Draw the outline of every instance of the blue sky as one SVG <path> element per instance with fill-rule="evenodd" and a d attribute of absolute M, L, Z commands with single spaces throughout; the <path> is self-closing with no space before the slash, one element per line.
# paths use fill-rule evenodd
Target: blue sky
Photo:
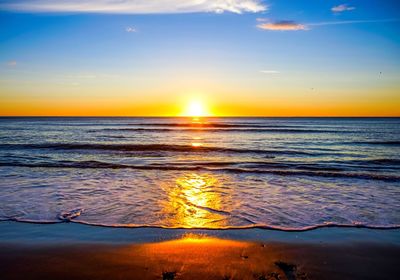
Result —
<path fill-rule="evenodd" d="M 191 1 L 184 7 L 180 6 L 181 1 L 133 0 L 120 1 L 124 6 L 116 6 L 114 1 L 80 1 L 84 6 L 75 1 L 20 0 L 16 1 L 0 1 L 0 97 L 6 114 L 22 114 L 24 109 L 34 114 L 53 114 L 49 107 L 76 102 L 100 114 L 156 114 L 150 103 L 155 100 L 169 108 L 164 114 L 172 114 L 179 109 L 170 103 L 182 104 L 192 97 L 204 99 L 224 114 L 234 114 L 285 115 L 292 111 L 296 115 L 324 114 L 331 115 L 343 114 L 372 115 L 389 111 L 391 115 L 398 115 L 400 81 L 400 22 L 398 1 L 338 1 L 334 0 L 308 1 L 243 1 L 239 0 L 201 1 L 202 5 L 190 5 Z M 94 100 L 99 101 L 97 106 L 104 106 L 112 97 L 112 108 L 101 112 L 89 104 Z"/>

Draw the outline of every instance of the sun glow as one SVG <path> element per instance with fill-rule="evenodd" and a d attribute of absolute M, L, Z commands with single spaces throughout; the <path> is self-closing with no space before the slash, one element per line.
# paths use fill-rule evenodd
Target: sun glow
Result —
<path fill-rule="evenodd" d="M 189 102 L 183 115 L 185 116 L 194 117 L 201 117 L 208 116 L 211 114 L 201 101 L 197 100 L 193 100 Z"/>

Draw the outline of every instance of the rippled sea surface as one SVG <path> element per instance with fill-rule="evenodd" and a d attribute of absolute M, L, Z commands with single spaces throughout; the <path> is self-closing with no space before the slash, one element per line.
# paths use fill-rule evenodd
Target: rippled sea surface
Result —
<path fill-rule="evenodd" d="M 252 227 L 257 226 L 284 229 L 304 229 L 326 225 L 339 225 L 381 227 L 400 227 L 400 118 L 394 118 L 173 118 L 0 118 L 0 220 L 12 220 L 38 222 L 59 222 L 68 221 L 111 226 L 144 226 L 206 228 Z"/>

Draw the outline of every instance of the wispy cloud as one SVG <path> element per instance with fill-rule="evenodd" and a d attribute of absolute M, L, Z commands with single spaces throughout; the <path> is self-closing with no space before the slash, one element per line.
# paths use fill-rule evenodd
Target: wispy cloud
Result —
<path fill-rule="evenodd" d="M 133 27 L 129 27 L 131 26 L 127 27 L 126 27 L 125 31 L 129 33 L 137 32 L 137 29 Z"/>
<path fill-rule="evenodd" d="M 340 12 L 355 10 L 355 7 L 350 6 L 346 4 L 340 4 L 342 5 L 335 6 L 331 8 L 331 11 L 335 13 L 342 13 Z"/>
<path fill-rule="evenodd" d="M 277 31 L 292 31 L 303 30 L 307 30 L 307 26 L 303 24 L 297 23 L 293 21 L 287 21 L 267 22 L 263 22 L 257 25 L 258 29 Z M 260 23 L 260 18 L 258 20 Z"/>
<path fill-rule="evenodd" d="M 367 20 L 357 20 L 335 21 L 320 22 L 308 23 L 297 23 L 293 21 L 284 21 L 270 22 L 266 19 L 259 18 L 255 21 L 260 22 L 257 26 L 258 28 L 263 30 L 282 31 L 310 30 L 313 27 L 321 26 L 338 25 L 360 24 L 369 23 L 376 23 L 395 22 L 400 21 L 400 19 L 396 18 L 387 19 Z"/>
<path fill-rule="evenodd" d="M 260 70 L 260 73 L 267 74 L 279 74 L 280 72 L 281 71 L 273 70 Z"/>
<path fill-rule="evenodd" d="M 373 23 L 379 23 L 392 22 L 396 22 L 400 20 L 400 19 L 393 18 L 391 19 L 386 19 L 368 20 L 355 20 L 337 21 L 320 22 L 310 23 L 306 24 L 306 26 L 317 26 L 336 25 L 354 24 Z"/>
<path fill-rule="evenodd" d="M 89 73 L 81 72 L 83 73 L 71 74 L 63 74 L 58 76 L 58 78 L 66 79 L 81 80 L 85 80 L 104 79 L 111 79 L 120 78 L 120 76 L 115 74 L 99 73 L 93 73 L 87 72 Z"/>
<path fill-rule="evenodd" d="M 6 63 L 7 65 L 12 67 L 17 65 L 17 62 L 14 60 L 10 60 L 12 61 L 9 61 Z"/>
<path fill-rule="evenodd" d="M 56 0 L 6 0 L 0 2 L 0 9 L 19 11 L 44 12 L 76 12 L 99 13 L 145 14 L 168 13 L 183 13 L 206 12 L 212 12 L 219 13 L 226 12 L 239 13 L 251 12 L 253 13 L 265 11 L 269 8 L 262 0 L 174 0 L 99 0 Z"/>

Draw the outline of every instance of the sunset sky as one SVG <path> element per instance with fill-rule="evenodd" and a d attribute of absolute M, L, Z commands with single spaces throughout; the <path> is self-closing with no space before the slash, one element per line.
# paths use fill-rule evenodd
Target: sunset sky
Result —
<path fill-rule="evenodd" d="M 0 0 L 0 115 L 28 115 L 151 116 L 182 115 L 193 102 L 202 103 L 208 113 L 213 115 L 246 116 L 400 116 L 400 1 L 343 0 L 300 0 L 296 1 L 270 0 L 124 0 L 120 1 L 102 0 Z"/>

